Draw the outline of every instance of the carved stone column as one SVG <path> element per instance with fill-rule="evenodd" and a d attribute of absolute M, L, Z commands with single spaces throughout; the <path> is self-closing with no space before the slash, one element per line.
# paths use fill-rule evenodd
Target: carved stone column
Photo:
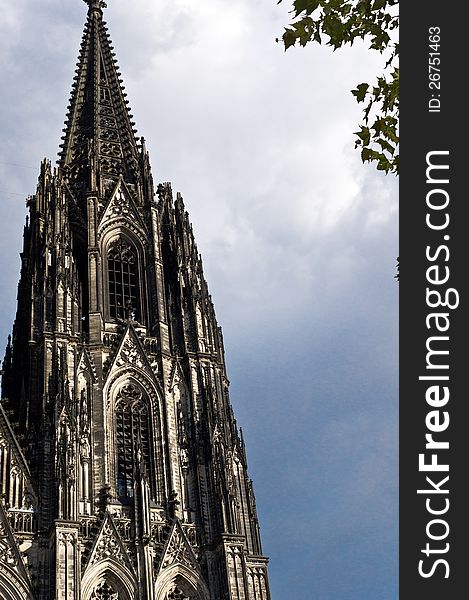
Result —
<path fill-rule="evenodd" d="M 78 538 L 79 524 L 70 522 L 56 521 L 53 536 L 53 543 L 55 539 L 55 569 L 56 573 L 55 582 L 55 600 L 80 600 L 80 562 Z"/>

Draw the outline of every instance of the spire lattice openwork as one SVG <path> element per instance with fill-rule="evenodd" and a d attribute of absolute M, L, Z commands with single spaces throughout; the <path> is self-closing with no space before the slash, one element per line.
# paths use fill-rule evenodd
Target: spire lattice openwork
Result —
<path fill-rule="evenodd" d="M 69 179 L 77 194 L 82 189 L 100 189 L 104 197 L 111 190 L 121 175 L 128 185 L 136 185 L 139 175 L 139 149 L 135 135 L 136 131 L 112 44 L 103 17 L 103 8 L 107 4 L 101 0 L 84 0 L 89 7 L 68 110 L 64 130 L 59 162 L 62 167 L 67 167 Z"/>

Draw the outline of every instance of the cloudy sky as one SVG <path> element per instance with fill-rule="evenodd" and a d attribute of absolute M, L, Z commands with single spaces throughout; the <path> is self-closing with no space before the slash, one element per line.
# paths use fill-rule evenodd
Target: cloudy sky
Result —
<path fill-rule="evenodd" d="M 270 556 L 270 574 L 273 600 L 394 600 L 397 596 L 397 286 L 393 278 L 397 245 L 397 179 L 378 175 L 372 166 L 363 166 L 353 146 L 361 111 L 349 91 L 362 81 L 372 81 L 382 61 L 364 46 L 335 52 L 315 45 L 286 52 L 275 41 L 288 21 L 289 0 L 278 6 L 275 0 L 109 0 L 106 16 L 139 133 L 146 137 L 156 181 L 171 181 L 175 190 L 181 191 L 190 213 L 219 320 L 224 332 L 233 406 L 247 442 L 250 472 L 255 484 L 265 553 Z M 87 7 L 79 0 L 0 0 L 0 286 L 0 344 L 4 345 L 14 317 L 25 195 L 34 193 L 40 159 L 46 156 L 55 161 Z"/>

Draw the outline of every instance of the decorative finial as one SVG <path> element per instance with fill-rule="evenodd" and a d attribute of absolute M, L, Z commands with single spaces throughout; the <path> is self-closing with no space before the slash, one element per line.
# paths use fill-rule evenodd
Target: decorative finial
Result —
<path fill-rule="evenodd" d="M 89 12 L 96 9 L 101 11 L 102 9 L 107 7 L 106 1 L 102 0 L 84 0 L 84 2 L 88 4 L 89 8 Z"/>

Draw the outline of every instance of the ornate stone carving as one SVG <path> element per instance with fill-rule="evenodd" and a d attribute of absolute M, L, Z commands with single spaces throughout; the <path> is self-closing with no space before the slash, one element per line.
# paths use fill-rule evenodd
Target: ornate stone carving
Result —
<path fill-rule="evenodd" d="M 141 389 L 131 383 L 126 383 L 121 389 L 119 393 L 119 398 L 121 398 L 124 402 L 128 402 L 132 403 L 141 400 L 143 394 Z"/>
<path fill-rule="evenodd" d="M 58 537 L 58 542 L 61 544 L 66 545 L 68 544 L 75 545 L 77 540 L 75 534 L 70 532 L 59 532 Z"/>
<path fill-rule="evenodd" d="M 184 565 L 192 570 L 199 570 L 198 564 L 193 551 L 179 523 L 177 521 L 174 526 L 167 544 L 161 564 L 161 570 L 169 567 L 175 564 L 180 564 Z"/>
<path fill-rule="evenodd" d="M 128 194 L 123 191 L 122 187 L 119 187 L 110 202 L 105 212 L 106 219 L 121 217 L 126 218 L 133 222 L 140 222 L 141 219 L 132 202 Z M 102 145 L 102 153 L 107 156 L 116 157 L 114 156 L 120 157 L 120 148 L 117 144 L 107 143 Z"/>
<path fill-rule="evenodd" d="M 103 116 L 100 120 L 100 125 L 104 127 L 116 127 L 116 123 L 115 119 Z"/>
<path fill-rule="evenodd" d="M 80 455 L 83 461 L 84 461 L 88 462 L 90 458 L 91 452 L 90 444 L 89 442 L 88 435 L 85 434 L 81 436 L 80 441 Z"/>
<path fill-rule="evenodd" d="M 100 153 L 106 156 L 116 157 L 120 158 L 122 154 L 121 149 L 119 145 L 114 143 L 102 143 L 100 147 Z"/>
<path fill-rule="evenodd" d="M 142 355 L 140 350 L 131 338 L 127 337 L 122 346 L 118 356 L 115 363 L 117 367 L 121 367 L 127 364 L 130 364 L 139 368 L 143 369 L 145 365 Z"/>
<path fill-rule="evenodd" d="M 6 527 L 3 523 L 0 523 L 0 562 L 15 567 L 18 563 L 18 558 L 16 553 L 10 543 Z"/>
<path fill-rule="evenodd" d="M 117 537 L 111 522 L 107 520 L 102 530 L 91 558 L 90 564 L 92 565 L 103 559 L 112 558 L 118 562 L 125 563 L 127 562 L 127 558 L 124 554 L 121 544 Z"/>
<path fill-rule="evenodd" d="M 114 590 L 107 582 L 103 582 L 98 585 L 93 592 L 90 600 L 119 600 L 119 593 Z"/>
<path fill-rule="evenodd" d="M 95 366 L 92 358 L 88 350 L 86 348 L 80 353 L 78 362 L 77 373 L 81 374 L 88 373 L 91 377 L 93 382 L 97 381 L 97 376 Z"/>
<path fill-rule="evenodd" d="M 105 116 L 113 116 L 113 109 L 107 106 L 100 106 L 99 109 L 99 114 Z M 107 137 L 103 134 L 106 133 L 106 134 L 111 130 L 106 130 L 106 132 L 102 132 L 101 135 L 102 139 Z M 116 133 L 116 137 L 118 140 L 117 131 Z"/>
<path fill-rule="evenodd" d="M 166 595 L 166 600 L 194 600 L 192 596 L 190 596 L 186 595 L 176 584 Z"/>

